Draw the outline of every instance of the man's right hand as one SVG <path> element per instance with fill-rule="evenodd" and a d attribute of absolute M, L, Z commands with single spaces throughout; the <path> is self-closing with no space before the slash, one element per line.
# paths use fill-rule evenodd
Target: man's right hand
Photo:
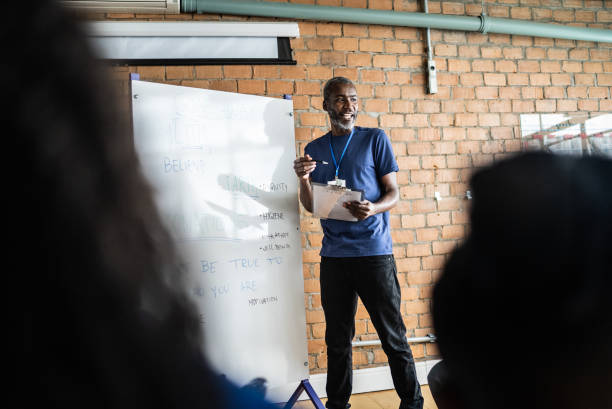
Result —
<path fill-rule="evenodd" d="M 294 160 L 294 170 L 297 176 L 301 179 L 308 180 L 310 173 L 312 173 L 316 167 L 316 162 L 312 160 L 310 155 L 306 154 L 305 156 L 298 158 Z"/>

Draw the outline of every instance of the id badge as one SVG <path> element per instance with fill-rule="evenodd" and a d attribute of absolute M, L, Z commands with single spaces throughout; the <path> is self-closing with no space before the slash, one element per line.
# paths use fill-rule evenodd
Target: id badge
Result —
<path fill-rule="evenodd" d="M 334 180 L 330 181 L 328 181 L 328 185 L 329 185 L 346 188 L 346 181 L 337 177 Z"/>

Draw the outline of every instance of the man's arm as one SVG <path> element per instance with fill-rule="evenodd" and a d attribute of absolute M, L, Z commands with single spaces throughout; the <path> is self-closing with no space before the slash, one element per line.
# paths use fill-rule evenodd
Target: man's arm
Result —
<path fill-rule="evenodd" d="M 303 157 L 297 158 L 294 162 L 294 170 L 299 179 L 300 184 L 299 187 L 299 195 L 300 201 L 306 210 L 312 213 L 313 205 L 313 200 L 312 187 L 310 181 L 310 174 L 316 167 L 316 162 L 312 160 L 311 156 L 307 154 Z"/>
<path fill-rule="evenodd" d="M 397 183 L 396 172 L 391 172 L 381 177 L 381 183 L 383 186 L 384 193 L 378 201 L 374 203 L 366 200 L 349 202 L 344 203 L 344 205 L 351 213 L 355 217 L 359 220 L 363 220 L 373 215 L 387 211 L 395 207 L 399 199 L 399 189 Z"/>

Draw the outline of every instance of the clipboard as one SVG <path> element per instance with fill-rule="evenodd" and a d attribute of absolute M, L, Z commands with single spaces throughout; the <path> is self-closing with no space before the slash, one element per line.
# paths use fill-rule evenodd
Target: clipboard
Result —
<path fill-rule="evenodd" d="M 322 219 L 332 219 L 356 222 L 358 219 L 351 214 L 348 209 L 343 207 L 343 203 L 349 201 L 361 201 L 363 197 L 363 191 L 359 190 L 353 190 L 342 187 L 314 182 L 311 182 L 313 193 L 313 214 Z"/>

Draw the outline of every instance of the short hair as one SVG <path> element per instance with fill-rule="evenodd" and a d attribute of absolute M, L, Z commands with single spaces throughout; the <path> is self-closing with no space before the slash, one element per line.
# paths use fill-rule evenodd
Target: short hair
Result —
<path fill-rule="evenodd" d="M 349 85 L 354 87 L 354 83 L 352 81 L 345 77 L 336 77 L 329 79 L 326 83 L 323 92 L 324 101 L 327 101 L 329 98 L 333 89 L 337 86 L 341 84 L 344 84 Z"/>

